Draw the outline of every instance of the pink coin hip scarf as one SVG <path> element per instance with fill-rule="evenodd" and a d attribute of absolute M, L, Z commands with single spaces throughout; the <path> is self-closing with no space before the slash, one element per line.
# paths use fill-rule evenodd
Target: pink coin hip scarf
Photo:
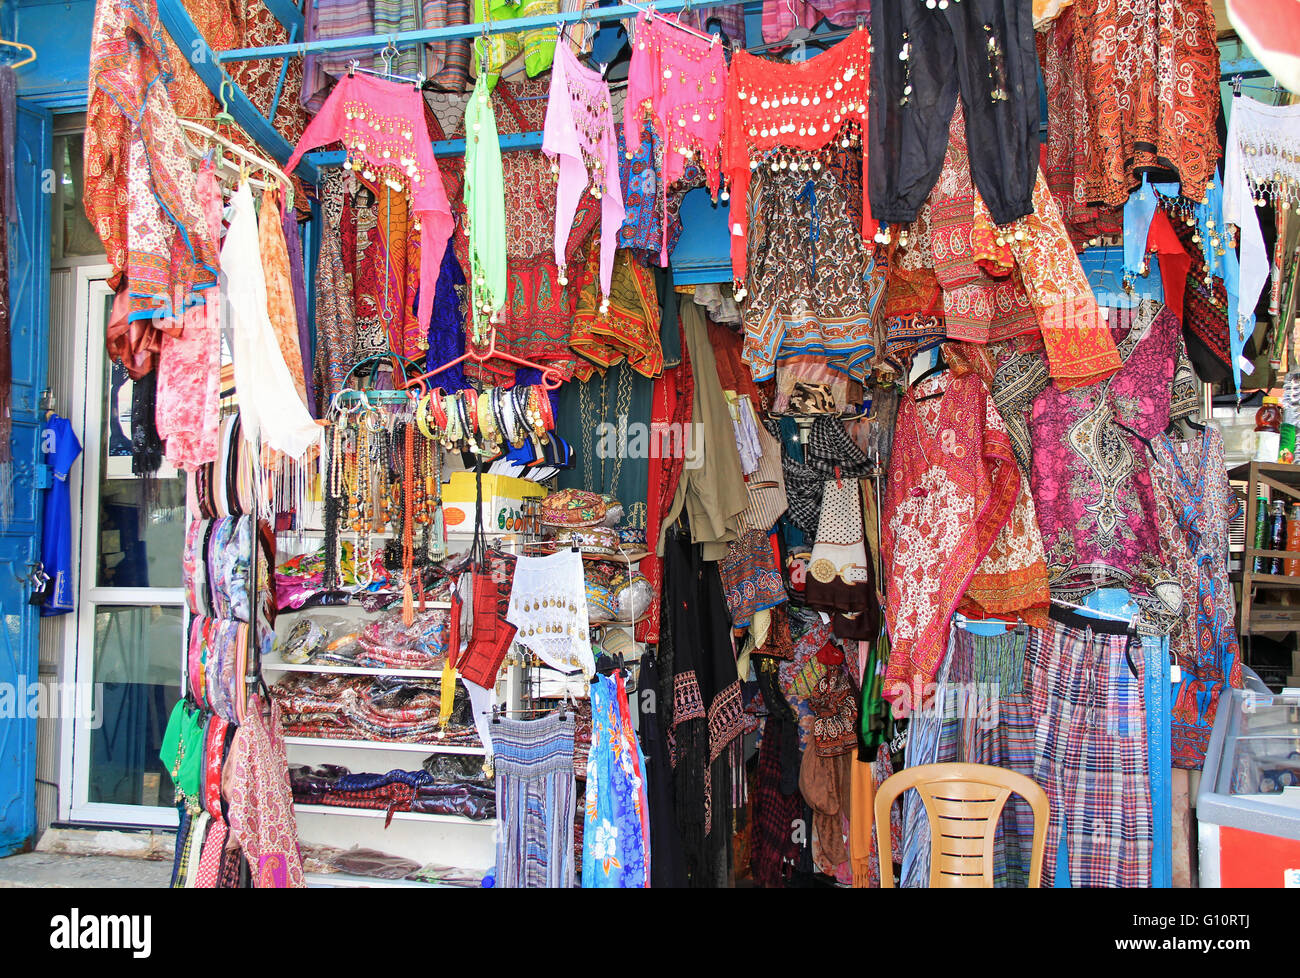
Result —
<path fill-rule="evenodd" d="M 342 141 L 347 157 L 343 166 L 359 173 L 368 183 L 381 183 L 397 191 L 405 191 L 410 199 L 420 237 L 420 260 L 419 321 L 426 324 L 432 316 L 435 286 L 446 244 L 453 230 L 453 218 L 426 124 L 424 98 L 414 86 L 355 74 L 340 80 L 311 124 L 305 130 L 285 168 L 291 173 L 305 152 L 335 141 Z"/>
<path fill-rule="evenodd" d="M 623 121 L 626 152 L 633 157 L 641 148 L 641 115 L 647 111 L 664 144 L 663 182 L 666 189 L 683 176 L 688 161 L 697 162 L 704 170 L 709 191 L 716 197 L 720 181 L 724 106 L 728 71 L 722 44 L 706 39 L 676 26 L 676 19 L 660 15 L 637 15 Z M 661 264 L 667 264 L 667 242 L 661 250 Z"/>
<path fill-rule="evenodd" d="M 600 73 L 581 65 L 565 44 L 556 47 L 542 148 L 558 170 L 555 223 L 555 261 L 560 271 L 559 284 L 567 284 L 566 253 L 569 234 L 579 202 L 590 181 L 593 196 L 601 201 L 600 272 L 601 312 L 607 312 L 618 232 L 625 218 L 609 87 Z"/>

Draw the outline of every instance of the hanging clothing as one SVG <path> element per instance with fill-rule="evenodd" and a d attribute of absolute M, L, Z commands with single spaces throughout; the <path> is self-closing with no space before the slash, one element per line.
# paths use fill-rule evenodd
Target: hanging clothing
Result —
<path fill-rule="evenodd" d="M 59 615 L 75 610 L 75 590 L 71 576 L 72 529 L 68 478 L 72 466 L 83 450 L 69 419 L 51 414 L 45 425 L 41 439 L 45 463 L 50 469 L 53 479 L 45 494 L 41 547 L 41 566 L 51 580 L 39 614 L 44 617 Z"/>
<path fill-rule="evenodd" d="M 581 284 L 568 341 L 570 349 L 580 355 L 572 373 L 581 381 L 587 381 L 596 369 L 603 371 L 623 361 L 635 372 L 647 378 L 653 378 L 663 371 L 663 353 L 660 341 L 660 310 L 652 270 L 633 260 L 630 252 L 621 250 L 612 257 L 612 281 L 603 293 L 598 294 L 599 275 L 603 274 L 597 265 L 597 254 L 594 248 L 578 280 Z M 601 264 L 605 253 L 602 245 Z"/>
<path fill-rule="evenodd" d="M 257 220 L 248 183 L 242 183 L 232 198 L 230 223 L 221 253 L 222 287 L 229 315 L 228 330 L 244 438 L 254 444 L 260 439 L 264 444 L 297 460 L 321 438 L 321 432 L 296 391 L 267 314 L 266 286 L 257 243 Z"/>
<path fill-rule="evenodd" d="M 453 227 L 453 219 L 425 120 L 425 103 L 419 91 L 410 85 L 363 75 L 352 75 L 341 79 L 300 139 L 284 168 L 291 173 L 305 152 L 337 140 L 343 142 L 349 168 L 359 171 L 368 180 L 377 180 L 396 191 L 409 194 L 415 229 L 421 237 L 418 323 L 429 323 L 438 268 Z"/>
<path fill-rule="evenodd" d="M 155 418 L 159 437 L 166 440 L 166 459 L 177 469 L 192 470 L 217 458 L 220 411 L 221 337 L 221 304 L 218 289 L 204 291 L 202 301 L 185 310 L 183 329 L 179 335 L 166 334 L 162 337 L 157 380 L 157 406 Z M 207 161 L 200 169 L 195 183 L 209 235 L 215 241 L 221 237 L 223 200 L 212 163 Z"/>
<path fill-rule="evenodd" d="M 640 264 L 659 265 L 661 253 L 671 254 L 681 236 L 680 205 L 673 206 L 673 195 L 660 176 L 658 162 L 663 156 L 662 141 L 649 116 L 642 121 L 640 148 L 634 152 L 627 148 L 622 125 L 616 128 L 620 182 L 625 210 L 624 222 L 619 231 L 617 242 L 619 248 L 631 250 Z M 680 186 L 693 186 L 703 184 L 703 175 L 698 166 L 691 164 L 686 167 Z"/>
<path fill-rule="evenodd" d="M 599 277 L 601 297 L 610 297 L 616 239 L 625 217 L 619 174 L 609 87 L 602 74 L 579 63 L 567 45 L 558 45 L 555 57 L 543 139 L 543 153 L 558 161 L 559 179 L 556 202 L 554 255 L 562 275 L 565 269 L 568 233 L 583 192 L 590 184 L 602 205 Z"/>
<path fill-rule="evenodd" d="M 1173 542 L 1185 548 L 1172 555 L 1179 564 L 1189 561 L 1194 568 L 1194 590 L 1184 591 L 1182 640 L 1172 644 L 1182 675 L 1173 696 L 1173 762 L 1176 767 L 1196 769 L 1202 767 L 1221 692 L 1243 686 L 1241 655 L 1235 623 L 1235 598 L 1227 567 L 1228 527 L 1239 511 L 1240 503 L 1228 483 L 1222 436 L 1212 424 L 1190 441 L 1176 441 L 1163 433 L 1151 442 L 1159 465 L 1155 471 L 1159 489 L 1169 498 L 1176 531 Z"/>
<path fill-rule="evenodd" d="M 1036 316 L 1052 375 L 1062 387 L 1089 384 L 1102 380 L 1119 369 L 1119 358 L 1092 288 L 1069 239 L 1041 169 L 1032 187 L 1032 211 L 1010 227 L 994 227 L 995 218 L 978 193 L 975 199 L 975 226 L 996 234 L 1009 245 Z"/>
<path fill-rule="evenodd" d="M 845 615 L 861 616 L 855 628 L 869 637 L 879 633 L 879 609 L 877 604 L 873 554 L 866 547 L 860 487 L 856 478 L 845 477 L 825 480 L 822 495 L 822 505 L 815 542 L 809 560 L 804 599 L 810 607 L 835 612 L 836 627 L 840 634 L 853 630 L 844 620 Z"/>
<path fill-rule="evenodd" d="M 515 641 L 543 659 L 552 668 L 565 673 L 581 669 L 584 676 L 591 677 L 595 669 L 589 637 L 588 605 L 581 554 L 568 549 L 542 557 L 522 556 L 516 557 L 507 621 L 518 628 Z"/>
<path fill-rule="evenodd" d="M 343 229 L 350 172 L 330 169 L 324 176 L 320 196 L 322 229 L 316 274 L 316 325 L 317 345 L 314 371 L 323 403 L 327 404 L 344 385 L 347 374 L 357 361 L 353 283 L 344 258 Z"/>
<path fill-rule="evenodd" d="M 268 317 L 297 394 L 307 406 L 305 379 L 297 328 L 297 320 L 287 243 L 284 236 L 280 210 L 273 189 L 263 190 L 262 202 L 258 217 L 258 243 L 266 287 Z"/>
<path fill-rule="evenodd" d="M 374 188 L 376 194 L 374 211 L 376 223 L 366 254 L 366 267 L 374 279 L 363 280 L 356 296 L 357 304 L 372 304 L 381 326 L 379 333 L 384 349 L 407 359 L 418 359 L 423 353 L 428 324 L 418 321 L 416 311 L 420 255 L 418 246 L 413 246 L 411 214 L 407 198 L 390 187 L 381 184 Z"/>
<path fill-rule="evenodd" d="M 779 362 L 793 356 L 825 356 L 828 366 L 858 381 L 865 381 L 877 351 L 876 312 L 884 292 L 885 271 L 847 215 L 847 188 L 830 167 L 808 172 L 794 167 L 759 173 L 750 194 L 757 200 L 748 237 L 750 298 L 742 307 L 745 329 L 745 359 L 758 383 L 772 377 Z"/>
<path fill-rule="evenodd" d="M 1300 105 L 1271 106 L 1245 96 L 1234 96 L 1229 120 L 1223 174 L 1223 220 L 1239 228 L 1240 267 L 1235 320 L 1231 325 L 1243 343 L 1253 330 L 1256 306 L 1269 278 L 1271 265 L 1256 207 L 1271 196 L 1287 198 L 1292 208 L 1297 205 L 1294 188 L 1300 175 Z"/>
<path fill-rule="evenodd" d="M 161 330 L 180 331 L 179 320 L 193 293 L 216 285 L 217 243 L 209 234 L 196 190 L 194 167 L 186 155 L 184 136 L 165 85 L 157 83 L 172 73 L 154 5 L 108 4 L 97 6 L 92 39 L 85 147 L 85 209 L 103 244 L 112 271 L 107 282 L 118 292 L 125 277 L 129 298 L 125 322 L 146 324 L 140 328 L 109 333 L 109 356 L 124 363 L 135 380 L 150 372 L 156 365 Z"/>
<path fill-rule="evenodd" d="M 1207 182 L 1213 178 L 1219 155 L 1216 121 L 1219 110 L 1219 54 L 1214 18 L 1209 1 L 1171 2 L 1160 0 L 1074 0 L 1073 47 L 1091 131 L 1076 134 L 1085 152 L 1082 199 L 1119 207 L 1148 171 L 1180 182 L 1183 194 L 1196 201 L 1203 200 Z"/>
<path fill-rule="evenodd" d="M 1083 70 L 1075 55 L 1075 11 L 1068 6 L 1047 27 L 1036 34 L 1047 102 L 1051 109 L 1047 116 L 1046 150 L 1042 165 L 1050 189 L 1073 245 L 1079 249 L 1092 239 L 1120 234 L 1122 228 L 1119 208 L 1094 204 L 1085 189 L 1088 145 L 1093 137 L 1088 115 L 1088 92 L 1085 86 Z"/>
<path fill-rule="evenodd" d="M 1047 571 L 1042 538 L 1027 477 L 1023 471 L 1019 473 L 1017 494 L 1010 516 L 994 540 L 988 553 L 977 569 L 962 600 L 962 607 L 971 610 L 978 609 L 988 616 L 1020 615 L 1027 620 L 1039 621 L 1050 600 Z M 1001 423 L 995 413 L 992 417 Z"/>
<path fill-rule="evenodd" d="M 499 829 L 497 833 L 496 884 L 504 888 L 571 888 L 574 881 L 574 837 L 576 789 L 573 766 L 575 724 L 559 712 L 531 722 L 504 718 L 493 722 L 492 739 Z"/>
<path fill-rule="evenodd" d="M 487 335 L 487 320 L 494 322 L 506 298 L 506 225 L 502 161 L 495 115 L 489 95 L 487 76 L 481 73 L 465 109 L 466 150 L 464 191 L 466 232 L 468 237 L 472 319 L 477 335 Z"/>
<path fill-rule="evenodd" d="M 1029 629 L 1022 624 L 1011 629 L 1001 622 L 954 624 L 932 704 L 925 706 L 915 704 L 907 755 L 907 766 L 938 763 L 969 763 L 993 765 L 1033 778 L 1035 723 L 1024 675 Z M 1027 886 L 1034 826 L 1033 813 L 1027 801 L 1012 793 L 995 828 L 992 872 L 995 887 L 1022 887 Z M 929 885 L 931 829 L 917 798 L 905 797 L 902 804 L 908 828 L 905 833 L 903 865 L 908 866 L 903 885 Z"/>
<path fill-rule="evenodd" d="M 1039 331 L 1034 309 L 1007 244 L 998 246 L 990 230 L 975 223 L 977 193 L 972 177 L 964 113 L 959 102 L 954 110 L 943 164 L 936 183 L 912 228 L 926 221 L 919 241 L 909 230 L 908 250 L 928 247 L 934 277 L 942 288 L 943 325 L 949 339 L 978 343 L 992 343 Z M 985 256 L 997 255 L 996 263 Z"/>
<path fill-rule="evenodd" d="M 240 719 L 222 776 L 223 792 L 228 800 L 230 832 L 250 862 L 255 886 L 259 888 L 304 887 L 304 883 L 279 708 L 274 699 L 268 704 L 258 696 L 253 696 Z"/>
<path fill-rule="evenodd" d="M 663 552 L 665 534 L 684 512 L 689 522 L 692 540 L 703 546 L 705 560 L 720 559 L 729 543 L 742 533 L 741 515 L 748 504 L 745 482 L 724 395 L 721 388 L 702 310 L 692 302 L 681 309 L 682 326 L 688 348 L 693 379 L 692 436 L 692 457 L 687 458 L 670 505 L 662 518 L 658 547 Z"/>
<path fill-rule="evenodd" d="M 1063 390 L 1054 381 L 1033 399 L 1029 422 L 1032 440 L 1031 489 L 1046 552 L 1052 596 L 1074 601 L 1098 587 L 1115 587 L 1129 590 L 1136 598 L 1153 598 L 1174 581 L 1160 556 L 1148 454 L 1138 438 L 1152 438 L 1167 427 L 1172 417 L 1185 417 L 1195 408 L 1192 403 L 1170 410 L 1178 353 L 1179 323 L 1159 302 L 1144 300 L 1133 309 L 1112 310 L 1113 333 L 1123 365 L 1118 372 L 1100 384 Z"/>
<path fill-rule="evenodd" d="M 1139 640 L 1125 633 L 1125 624 L 1052 609 L 1053 628 L 1033 630 L 1026 654 L 1025 677 L 1035 722 L 1033 779 L 1047 791 L 1050 811 L 1042 883 L 1049 888 L 1056 882 L 1059 844 L 1065 843 L 1071 887 L 1143 887 L 1152 885 L 1153 831 L 1145 715 L 1144 661 Z"/>
<path fill-rule="evenodd" d="M 725 103 L 728 67 L 722 46 L 674 26 L 677 18 L 667 15 L 638 13 L 632 33 L 633 47 L 623 114 L 624 137 L 628 151 L 637 154 L 641 145 L 641 120 L 648 114 L 664 144 L 661 178 L 668 188 L 684 176 L 688 162 L 696 161 L 703 168 L 710 194 L 716 196 L 720 182 Z M 661 243 L 660 265 L 667 264 L 666 242 Z"/>
<path fill-rule="evenodd" d="M 664 515 L 670 510 L 685 468 L 686 452 L 682 451 L 669 452 L 654 465 L 648 465 L 647 493 L 646 541 L 649 552 L 639 569 L 661 594 L 663 565 L 661 544 Z M 676 437 L 681 441 L 691 429 L 694 394 L 694 382 L 688 352 L 683 351 L 678 365 L 669 368 L 653 382 L 650 417 L 651 431 L 661 433 L 664 438 Z M 658 639 L 662 612 L 661 602 L 653 602 L 646 621 L 637 626 L 637 641 L 651 642 Z M 681 326 L 679 321 L 675 326 L 680 346 Z M 669 302 L 675 298 L 675 293 L 669 292 Z"/>
<path fill-rule="evenodd" d="M 313 363 L 313 331 L 308 322 L 308 311 L 305 274 L 301 235 L 296 211 L 287 200 L 282 202 L 280 214 L 283 234 L 286 242 L 297 331 L 299 354 L 304 370 L 304 385 L 308 410 L 314 418 L 319 416 L 320 409 L 317 400 L 313 369 L 306 368 Z"/>
<path fill-rule="evenodd" d="M 892 701 L 914 684 L 933 681 L 945 650 L 951 617 L 1015 506 L 1020 479 L 1008 435 L 996 421 L 996 411 L 980 377 L 974 372 L 945 371 L 909 389 L 900 405 L 882 515 L 882 553 L 885 574 L 886 618 L 891 645 L 883 695 Z"/>
<path fill-rule="evenodd" d="M 729 224 L 733 277 L 740 282 L 746 279 L 751 164 L 775 148 L 818 152 L 847 138 L 856 141 L 866 127 L 871 71 L 871 41 L 869 33 L 859 29 L 818 57 L 794 63 L 751 55 L 741 47 L 733 56 L 727 81 L 726 130 L 722 164 L 724 175 L 730 185 Z M 876 222 L 866 215 L 867 155 L 864 150 L 859 157 L 854 229 L 867 239 L 875 236 Z M 798 128 L 792 117 L 798 115 Z"/>
<path fill-rule="evenodd" d="M 432 370 L 459 358 L 465 351 L 465 315 L 468 292 L 465 276 L 453 251 L 449 247 L 444 255 L 436 286 L 435 303 L 426 338 L 425 369 Z M 463 366 L 459 364 L 451 369 L 437 373 L 436 384 L 448 393 L 462 390 L 469 385 L 464 376 Z"/>
<path fill-rule="evenodd" d="M 788 790 L 783 789 L 782 756 L 783 731 L 792 731 L 796 722 L 792 716 L 785 720 L 765 695 L 764 699 L 769 709 L 758 746 L 757 781 L 753 795 L 753 809 L 754 835 L 751 852 L 751 864 L 754 881 L 759 887 L 782 887 L 790 876 L 798 845 L 790 829 L 802 816 L 802 797 L 795 785 Z M 782 702 L 783 712 L 788 713 L 790 708 Z"/>
<path fill-rule="evenodd" d="M 649 699 L 637 696 L 639 715 L 638 722 L 647 789 L 647 803 L 650 837 L 650 849 L 654 857 L 651 863 L 651 886 L 655 888 L 684 887 L 686 880 L 680 838 L 676 827 L 672 767 L 668 743 L 661 720 L 658 692 L 662 685 L 658 656 L 648 649 L 642 656 L 638 676 L 638 690 L 654 690 L 656 695 Z"/>
<path fill-rule="evenodd" d="M 671 738 L 677 818 L 688 874 L 694 885 L 712 873 L 710 856 L 719 830 L 730 836 L 728 795 L 730 786 L 724 752 L 743 732 L 745 723 L 740 685 L 730 633 L 730 621 L 716 563 L 702 559 L 701 548 L 681 532 L 670 532 L 665 539 L 664 576 L 665 593 L 661 639 L 671 644 L 672 672 L 663 676 L 665 687 L 659 693 L 671 702 Z"/>
<path fill-rule="evenodd" d="M 1209 232 L 1202 232 L 1197 223 L 1188 223 L 1173 198 L 1161 198 L 1172 230 L 1189 259 L 1183 298 L 1182 333 L 1188 356 L 1199 379 L 1206 383 L 1229 382 L 1233 376 L 1229 321 L 1229 299 L 1224 278 L 1211 273 L 1203 250 L 1211 247 L 1208 242 Z"/>
<path fill-rule="evenodd" d="M 1168 216 L 1162 212 L 1153 216 L 1149 229 L 1143 259 L 1144 266 L 1146 252 L 1150 252 L 1159 261 L 1159 272 L 1165 305 L 1181 322 L 1185 323 L 1184 306 L 1185 290 L 1192 259 L 1181 243 Z"/>
<path fill-rule="evenodd" d="M 758 613 L 783 603 L 788 600 L 773 547 L 767 531 L 748 530 L 730 544 L 727 553 L 718 563 L 718 570 L 722 581 L 733 628 L 742 629 L 749 627 Z"/>
<path fill-rule="evenodd" d="M 646 795 L 645 760 L 633 729 L 623 676 L 619 673 L 613 676 L 596 675 L 591 686 L 592 733 L 586 768 L 582 882 L 584 888 L 645 888 L 651 884 L 651 859 L 648 803 Z"/>
<path fill-rule="evenodd" d="M 976 4 L 962 0 L 937 11 L 917 2 L 878 5 L 872 11 L 871 38 L 874 48 L 870 84 L 870 195 L 872 215 L 881 222 L 909 225 L 933 187 L 942 166 L 949 120 L 960 93 L 972 148 L 970 156 L 973 178 L 998 224 L 1006 224 L 1032 212 L 1031 198 L 1039 156 L 1039 101 L 1033 27 L 1027 5 L 1009 0 Z"/>

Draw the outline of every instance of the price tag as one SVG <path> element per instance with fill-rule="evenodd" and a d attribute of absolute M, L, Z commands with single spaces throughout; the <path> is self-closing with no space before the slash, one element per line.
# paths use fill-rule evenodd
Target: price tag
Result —
<path fill-rule="evenodd" d="M 1182 677 L 1181 672 L 1181 667 L 1176 663 L 1171 666 L 1170 675 L 1170 681 L 1172 685 L 1178 685 L 1181 681 Z"/>

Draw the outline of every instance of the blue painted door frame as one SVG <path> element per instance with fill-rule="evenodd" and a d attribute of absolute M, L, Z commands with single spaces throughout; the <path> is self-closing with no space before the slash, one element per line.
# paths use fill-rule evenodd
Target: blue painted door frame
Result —
<path fill-rule="evenodd" d="M 9 693 L 12 707 L 0 711 L 0 856 L 29 847 L 36 829 L 35 792 L 36 717 L 27 715 L 29 687 L 38 681 L 38 610 L 27 603 L 30 593 L 27 576 L 40 551 L 42 479 L 40 392 L 46 385 L 49 339 L 49 195 L 55 189 L 52 167 L 52 117 L 49 110 L 21 99 L 16 129 L 15 174 L 18 213 L 8 226 L 12 360 L 13 476 L 14 513 L 12 521 L 0 530 L 0 682 Z"/>

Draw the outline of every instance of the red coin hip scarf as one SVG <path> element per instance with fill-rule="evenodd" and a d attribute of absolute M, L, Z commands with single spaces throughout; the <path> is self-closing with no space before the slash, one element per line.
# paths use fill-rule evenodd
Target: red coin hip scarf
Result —
<path fill-rule="evenodd" d="M 734 53 L 727 85 L 725 138 L 723 144 L 723 172 L 730 185 L 730 228 L 733 275 L 743 282 L 747 269 L 747 197 L 751 171 L 764 151 L 780 147 L 806 151 L 817 151 L 834 140 L 856 139 L 867 130 L 870 69 L 870 36 L 866 30 L 857 30 L 841 43 L 809 61 L 794 63 L 767 60 L 740 50 Z M 867 148 L 863 139 L 863 235 L 873 239 L 877 228 L 866 202 Z"/>
<path fill-rule="evenodd" d="M 406 192 L 416 217 L 416 228 L 420 233 L 420 258 L 419 323 L 431 321 L 436 281 L 447 242 L 453 230 L 453 218 L 425 119 L 423 95 L 411 85 L 360 75 L 342 78 L 304 133 L 285 167 L 291 173 L 305 152 L 335 141 L 342 141 L 347 155 L 344 166 L 358 172 L 367 182 Z"/>

